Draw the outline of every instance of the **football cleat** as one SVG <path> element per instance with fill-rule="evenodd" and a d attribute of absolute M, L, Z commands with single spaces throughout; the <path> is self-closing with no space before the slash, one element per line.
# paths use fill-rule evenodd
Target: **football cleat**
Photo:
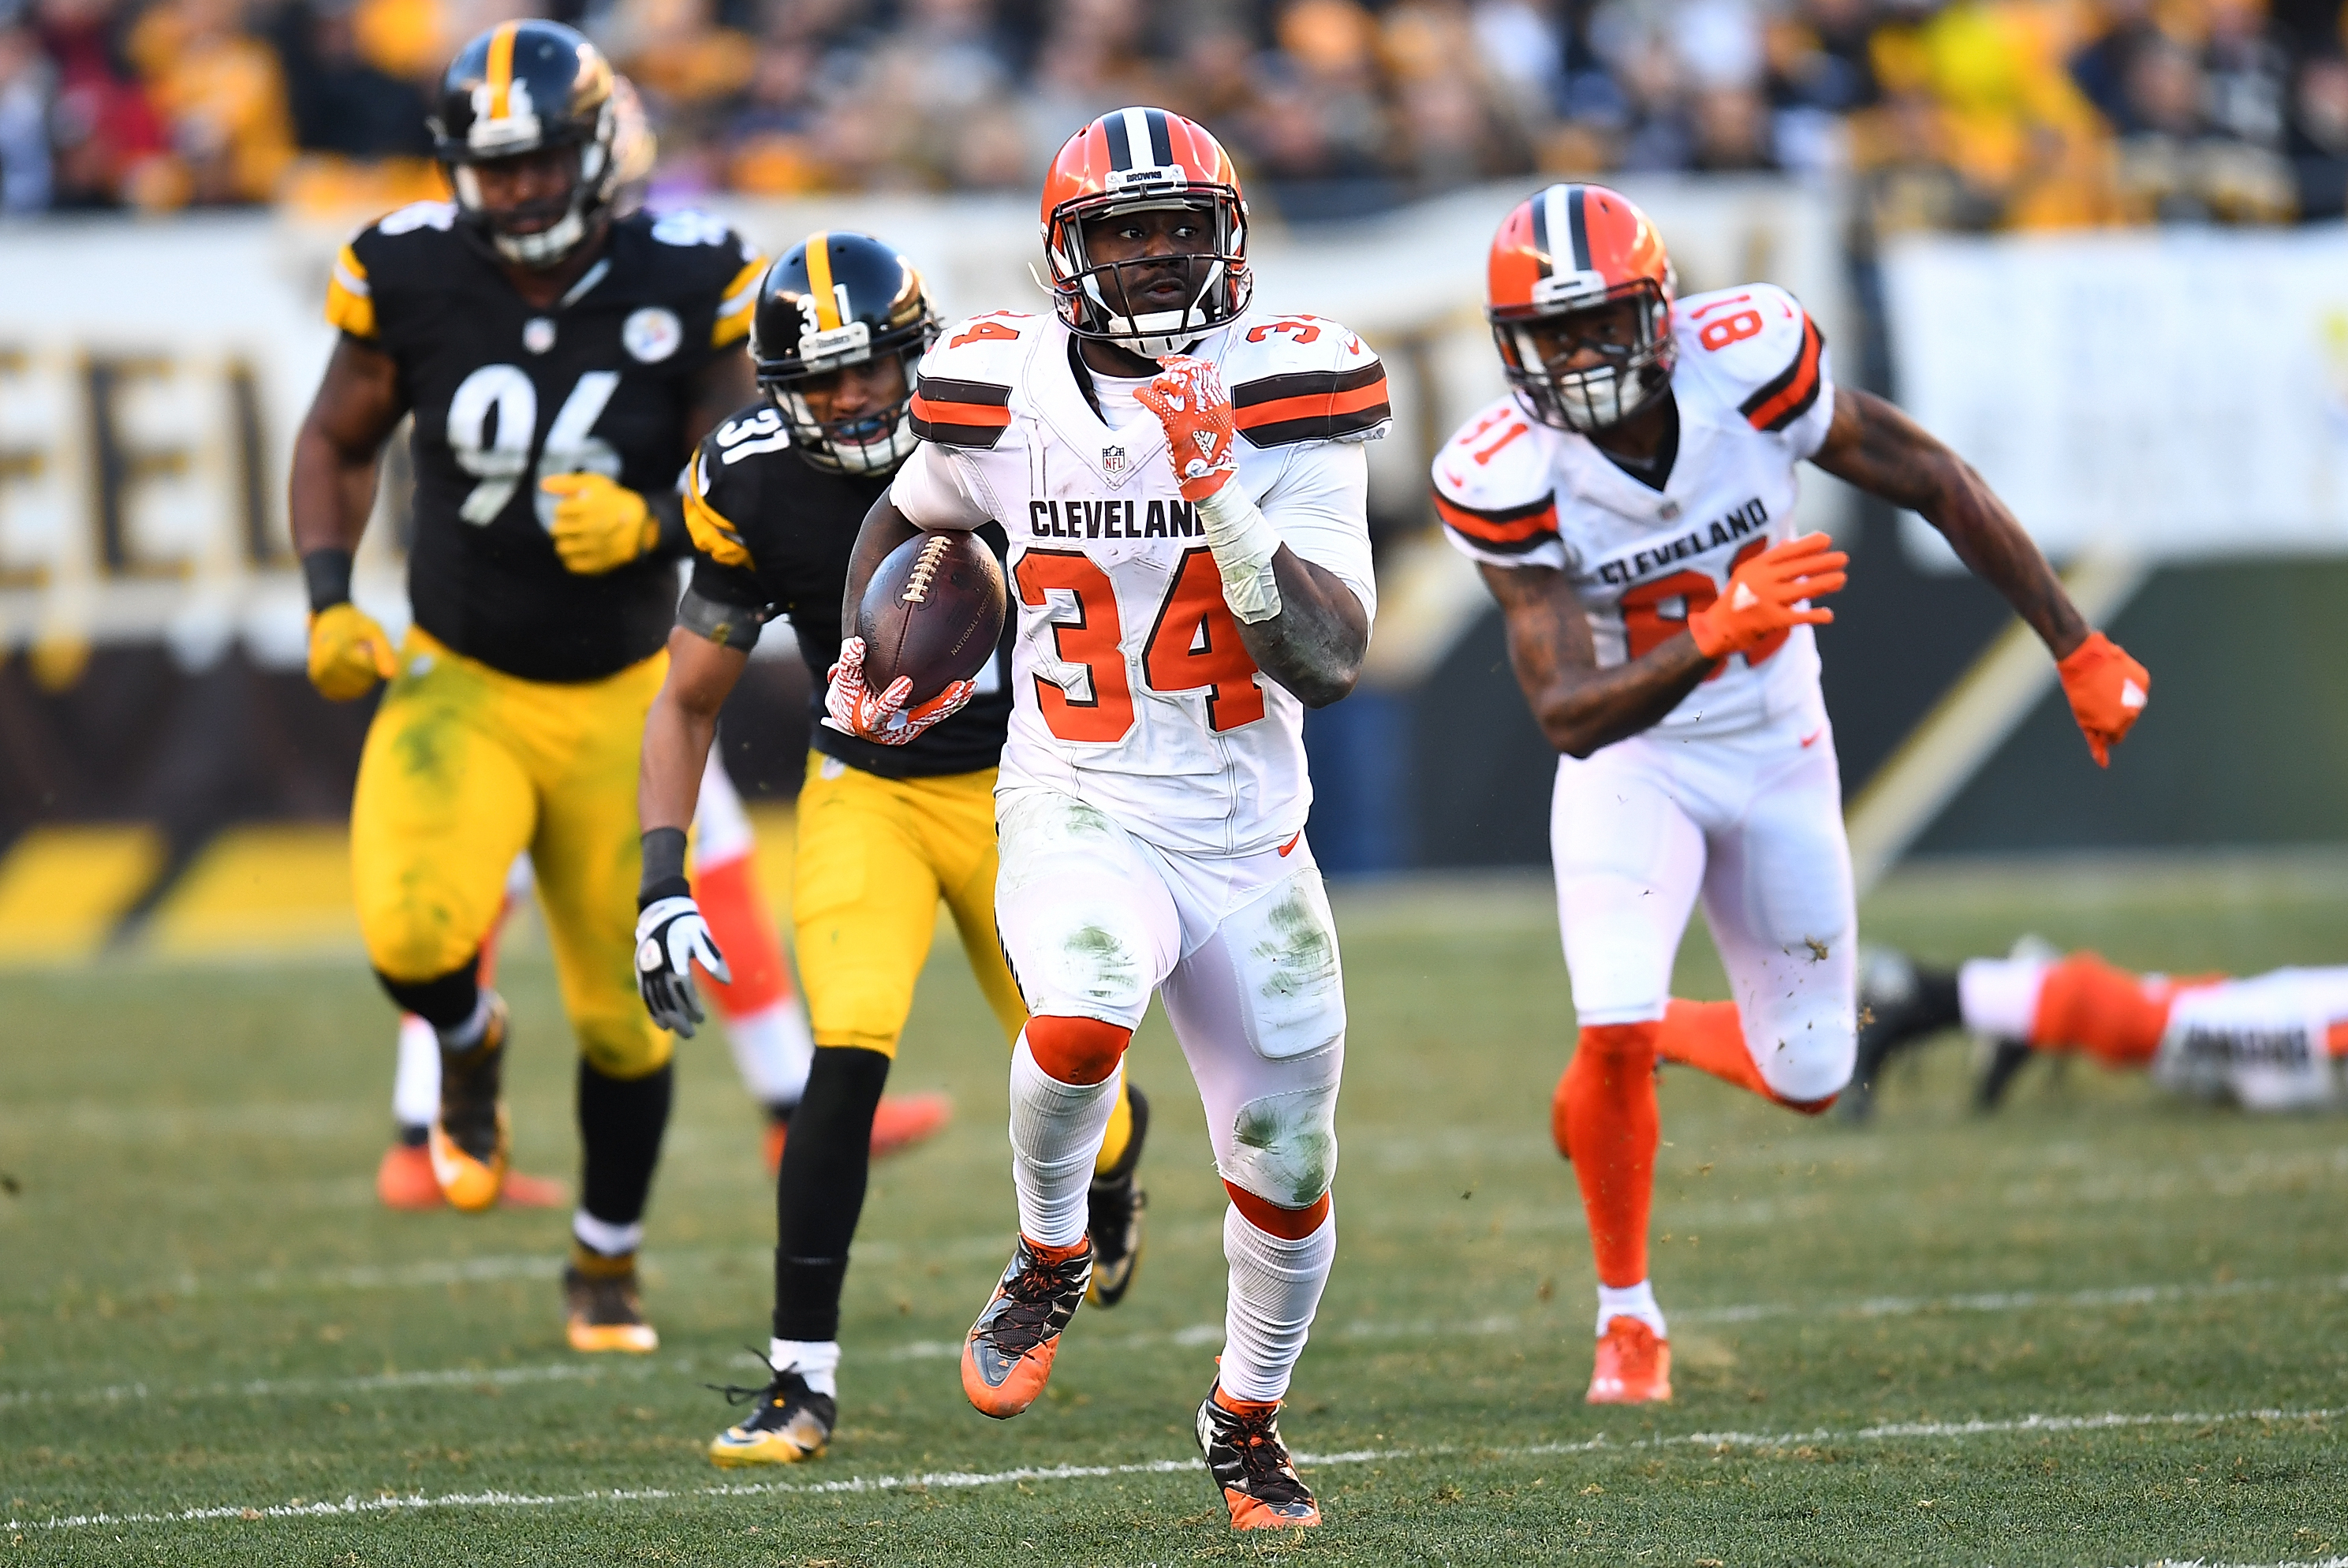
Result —
<path fill-rule="evenodd" d="M 952 1101 L 943 1094 L 924 1094 L 906 1097 L 884 1097 L 876 1109 L 870 1146 L 872 1157 L 880 1159 L 933 1137 L 951 1120 Z M 790 1107 L 769 1107 L 764 1146 L 767 1172 L 771 1177 L 778 1176 L 788 1139 Z"/>
<path fill-rule="evenodd" d="M 975 1408 L 993 1418 L 1006 1419 L 1024 1412 L 1040 1394 L 1048 1378 L 1060 1336 L 1084 1299 L 1093 1260 L 1088 1241 L 1068 1249 L 1038 1249 L 1023 1233 L 994 1293 L 968 1334 L 961 1363 L 964 1392 Z"/>
<path fill-rule="evenodd" d="M 1987 1059 L 1975 1082 L 1972 1099 L 1974 1109 L 1985 1115 L 1998 1110 L 2014 1078 L 2035 1054 L 2027 1042 L 2008 1037 L 1987 1040 Z"/>
<path fill-rule="evenodd" d="M 1953 982 L 1944 975 L 1925 978 L 1909 955 L 1890 949 L 1869 948 L 1861 952 L 1858 990 L 1859 1024 L 1853 1075 L 1841 1098 L 1842 1115 L 1849 1120 L 1865 1120 L 1870 1116 L 1881 1070 L 1893 1054 L 1962 1022 L 1955 1009 Z"/>
<path fill-rule="evenodd" d="M 813 1391 L 798 1371 L 770 1368 L 772 1380 L 762 1388 L 749 1389 L 728 1386 L 720 1389 L 730 1404 L 754 1398 L 757 1405 L 751 1414 L 714 1439 L 707 1451 L 712 1463 L 722 1468 L 794 1463 L 822 1457 L 838 1421 L 835 1398 Z"/>
<path fill-rule="evenodd" d="M 483 1212 L 496 1205 L 510 1163 L 510 1137 L 506 1109 L 500 1097 L 502 1059 L 509 1031 L 509 1015 L 503 999 L 493 992 L 489 995 L 490 1012 L 482 1040 L 467 1052 L 443 1052 L 439 1113 L 430 1130 L 427 1148 L 437 1184 L 449 1205 L 462 1212 Z"/>
<path fill-rule="evenodd" d="M 427 1142 L 407 1142 L 405 1137 L 386 1150 L 376 1175 L 376 1189 L 380 1202 L 386 1207 L 405 1212 L 440 1209 L 444 1202 Z"/>
<path fill-rule="evenodd" d="M 1197 1410 L 1195 1431 L 1212 1480 L 1221 1491 L 1233 1529 L 1245 1531 L 1318 1526 L 1322 1520 L 1313 1496 L 1297 1474 L 1277 1427 L 1278 1402 L 1232 1401 L 1217 1387 Z"/>
<path fill-rule="evenodd" d="M 1138 1187 L 1137 1172 L 1148 1130 L 1148 1109 L 1147 1099 L 1128 1081 L 1125 1089 L 1130 1104 L 1131 1126 L 1126 1149 L 1109 1173 L 1095 1175 L 1088 1189 L 1087 1226 L 1095 1260 L 1085 1298 L 1102 1309 L 1116 1306 L 1128 1290 L 1143 1250 L 1147 1194 Z"/>
<path fill-rule="evenodd" d="M 611 1259 L 574 1246 L 572 1259 L 564 1274 L 568 1343 L 573 1350 L 584 1353 L 620 1352 L 644 1355 L 658 1349 L 658 1336 L 643 1313 L 633 1254 Z"/>
<path fill-rule="evenodd" d="M 1670 1350 L 1668 1341 L 1657 1336 L 1651 1326 L 1634 1316 L 1618 1315 L 1609 1321 L 1605 1333 L 1598 1341 L 1592 1377 L 1586 1398 L 1592 1404 L 1633 1404 L 1671 1400 L 1673 1395 L 1670 1380 Z"/>

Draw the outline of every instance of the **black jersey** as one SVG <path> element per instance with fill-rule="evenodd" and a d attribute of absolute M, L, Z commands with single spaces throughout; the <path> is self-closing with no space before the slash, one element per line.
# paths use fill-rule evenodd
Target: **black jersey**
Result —
<path fill-rule="evenodd" d="M 994 658 L 978 678 L 979 693 L 964 709 L 903 746 L 884 746 L 844 734 L 823 724 L 827 673 L 844 637 L 839 615 L 850 559 L 866 513 L 889 488 L 891 475 L 852 475 L 817 468 L 793 450 L 788 428 L 776 410 L 763 401 L 737 412 L 705 437 L 687 470 L 685 508 L 696 554 L 685 619 L 698 631 L 712 607 L 741 614 L 716 617 L 727 624 L 723 641 L 739 648 L 754 644 L 758 623 L 787 614 L 811 676 L 814 748 L 867 772 L 891 779 L 946 776 L 995 768 L 1004 744 L 1012 705 L 1009 669 L 1014 626 L 1009 616 Z M 1007 552 L 1007 536 L 992 521 L 978 532 L 1001 561 Z"/>
<path fill-rule="evenodd" d="M 604 253 L 559 304 L 541 311 L 526 302 L 490 257 L 456 231 L 453 204 L 424 201 L 398 211 L 362 232 L 340 253 L 329 292 L 327 318 L 349 335 L 393 356 L 414 419 L 415 521 L 408 584 L 416 624 L 451 648 L 517 677 L 572 683 L 603 677 L 659 650 L 674 621 L 675 565 L 654 552 L 602 575 L 578 575 L 564 569 L 549 535 L 551 504 L 537 489 L 541 477 L 593 470 L 648 497 L 672 494 L 683 462 L 693 377 L 747 334 L 763 261 L 724 223 L 695 212 L 631 216 L 613 223 Z"/>

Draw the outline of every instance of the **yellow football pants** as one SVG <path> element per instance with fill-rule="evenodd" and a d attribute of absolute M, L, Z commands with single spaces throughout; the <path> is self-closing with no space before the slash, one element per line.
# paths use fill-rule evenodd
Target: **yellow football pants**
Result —
<path fill-rule="evenodd" d="M 644 717 L 666 672 L 664 651 L 599 681 L 567 685 L 520 680 L 457 654 L 413 628 L 365 744 L 352 810 L 353 875 L 362 934 L 374 966 L 395 981 L 425 982 L 460 968 L 479 951 L 499 916 L 509 867 L 519 851 L 529 849 L 565 1006 L 583 1056 L 602 1074 L 629 1079 L 658 1070 L 673 1055 L 673 1038 L 652 1024 L 636 993 L 633 952 L 641 856 L 635 796 Z"/>

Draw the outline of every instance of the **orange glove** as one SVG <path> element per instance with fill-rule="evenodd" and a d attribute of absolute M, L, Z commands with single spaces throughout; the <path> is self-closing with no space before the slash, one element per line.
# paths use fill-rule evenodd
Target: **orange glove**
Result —
<path fill-rule="evenodd" d="M 2148 702 L 2149 672 L 2097 630 L 2056 665 L 2073 713 L 2098 767 L 2108 767 L 2109 748 L 2123 740 Z"/>
<path fill-rule="evenodd" d="M 825 727 L 882 745 L 904 745 L 965 707 L 978 690 L 973 680 L 953 681 L 926 702 L 908 710 L 905 706 L 912 686 L 910 676 L 900 676 L 880 694 L 870 693 L 861 676 L 866 645 L 860 637 L 850 636 L 842 643 L 838 662 L 828 671 Z"/>
<path fill-rule="evenodd" d="M 1801 607 L 1801 601 L 1835 593 L 1845 585 L 1848 554 L 1834 549 L 1828 534 L 1807 534 L 1774 546 L 1747 561 L 1733 573 L 1727 590 L 1712 603 L 1688 616 L 1688 629 L 1702 654 L 1712 659 L 1750 651 L 1797 625 L 1830 624 L 1834 617 L 1830 610 Z"/>
<path fill-rule="evenodd" d="M 1216 367 L 1204 360 L 1180 356 L 1169 356 L 1159 360 L 1163 372 L 1137 394 L 1137 400 L 1158 416 L 1169 439 L 1169 454 L 1184 500 L 1196 503 L 1218 492 L 1236 471 L 1233 410 Z"/>

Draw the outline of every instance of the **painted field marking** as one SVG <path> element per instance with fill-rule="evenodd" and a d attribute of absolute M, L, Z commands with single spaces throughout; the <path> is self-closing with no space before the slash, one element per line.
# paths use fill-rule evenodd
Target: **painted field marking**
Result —
<path fill-rule="evenodd" d="M 1872 1297 L 1838 1303 L 1762 1303 L 1678 1310 L 1670 1315 L 1684 1324 L 1740 1324 L 1800 1315 L 1867 1318 L 1947 1312 L 1992 1313 L 2050 1307 L 2085 1309 L 2135 1306 L 2275 1293 L 2332 1294 L 2348 1291 L 2348 1274 L 2296 1278 L 2141 1285 L 2064 1292 L 2014 1291 L 1926 1297 Z M 253 1379 L 158 1390 L 143 1382 L 68 1390 L 0 1389 L 0 1408 L 36 1404 L 99 1404 L 134 1398 L 170 1401 L 218 1398 L 273 1398 L 594 1380 L 604 1376 L 648 1377 L 664 1368 L 685 1374 L 695 1367 L 689 1359 L 592 1366 L 568 1362 L 520 1367 L 432 1369 L 334 1378 Z M 1551 1328 L 1555 1325 L 1501 1313 L 1457 1322 L 1358 1320 L 1323 1327 L 1322 1337 L 1350 1341 L 1426 1340 L 1507 1336 Z M 1167 1332 L 1079 1337 L 1068 1343 L 1071 1349 L 1114 1351 L 1165 1347 L 1193 1348 L 1220 1344 L 1225 1326 L 1202 1322 Z M 510 1256 L 414 1267 L 432 1271 L 438 1281 L 535 1277 L 559 1270 L 559 1261 Z M 851 1354 L 851 1359 L 891 1363 L 959 1358 L 961 1341 L 917 1340 Z"/>
<path fill-rule="evenodd" d="M 0 1529 L 55 1531 L 118 1525 L 313 1518 L 452 1508 L 548 1508 L 602 1502 L 638 1502 L 752 1496 L 819 1495 L 970 1489 L 1030 1482 L 1189 1472 L 1204 1468 L 1198 1459 L 1182 1459 L 1096 1466 L 1024 1467 L 996 1471 L 942 1471 L 851 1478 L 808 1483 L 767 1482 L 678 1489 L 592 1489 L 566 1493 L 535 1494 L 489 1491 L 464 1493 L 394 1495 L 266 1505 L 228 1504 L 161 1512 L 92 1513 L 5 1522 Z M 2014 1433 L 2092 1431 L 2152 1427 L 2330 1419 L 2342 1412 L 2324 1408 L 2301 1410 L 2251 1409 L 2218 1413 L 2040 1415 L 1993 1420 L 1890 1423 L 1853 1429 L 1763 1434 L 1734 1432 L 1695 1433 L 1611 1444 L 1603 1434 L 1581 1442 L 1487 1448 L 1446 1445 L 1294 1455 L 1299 1466 L 1331 1466 L 1468 1454 L 1493 1458 L 1545 1457 L 1613 1449 L 1634 1451 L 1684 1447 L 1779 1449 L 1822 1443 L 1959 1438 Z"/>

